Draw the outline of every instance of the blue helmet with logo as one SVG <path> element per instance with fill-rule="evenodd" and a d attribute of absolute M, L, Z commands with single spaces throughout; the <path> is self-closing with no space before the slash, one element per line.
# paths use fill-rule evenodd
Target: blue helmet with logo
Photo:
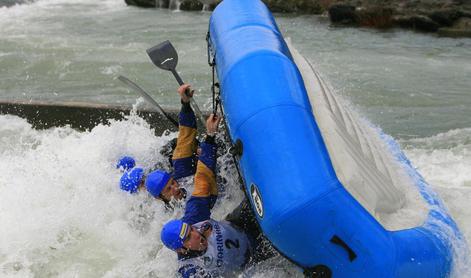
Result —
<path fill-rule="evenodd" d="M 126 171 L 127 170 L 132 169 L 135 165 L 135 159 L 129 156 L 124 156 L 120 158 L 117 163 L 116 166 L 117 169 L 122 169 Z"/>
<path fill-rule="evenodd" d="M 160 170 L 157 170 L 152 172 L 147 176 L 145 184 L 148 192 L 154 197 L 158 198 L 160 194 L 163 189 L 171 178 L 170 174 L 164 171 Z"/>
<path fill-rule="evenodd" d="M 144 175 L 144 172 L 142 168 L 137 167 L 130 170 L 131 171 L 126 171 L 122 176 L 120 180 L 120 188 L 125 191 L 127 191 L 131 193 L 136 193 Z"/>
<path fill-rule="evenodd" d="M 179 219 L 175 219 L 168 222 L 163 226 L 161 233 L 161 240 L 166 247 L 170 249 L 175 251 L 178 249 L 183 247 L 183 243 L 189 232 L 190 232 L 191 226 Z"/>

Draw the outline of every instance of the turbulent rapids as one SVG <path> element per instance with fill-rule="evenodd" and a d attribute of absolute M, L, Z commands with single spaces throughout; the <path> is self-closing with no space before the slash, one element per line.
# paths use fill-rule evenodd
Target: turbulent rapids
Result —
<path fill-rule="evenodd" d="M 342 174 L 336 162 L 352 164 L 348 153 L 334 159 L 328 142 L 335 142 L 333 148 L 342 147 L 340 139 L 324 139 L 327 151 L 332 158 L 333 172 L 352 195 L 362 203 L 370 216 L 389 231 L 415 226 L 430 208 L 415 187 L 404 195 L 402 185 L 417 181 L 416 168 L 439 195 L 467 238 L 471 236 L 471 217 L 469 201 L 471 197 L 471 146 L 469 82 L 471 49 L 469 40 L 452 40 L 405 32 L 378 32 L 370 30 L 330 28 L 320 17 L 275 15 L 281 33 L 292 40 L 289 50 L 299 69 L 308 93 L 310 84 L 322 84 L 325 98 L 313 98 L 308 94 L 309 104 L 323 109 L 312 109 L 318 122 L 322 134 L 340 135 L 357 145 L 353 154 L 365 151 L 370 160 L 385 161 L 384 165 L 407 172 L 401 177 L 406 181 L 386 190 L 377 187 L 364 196 L 348 186 L 348 177 L 358 178 L 362 174 L 357 166 Z M 130 198 L 118 188 L 120 174 L 114 167 L 117 157 L 133 153 L 141 166 L 166 165 L 167 159 L 160 151 L 176 134 L 153 128 L 161 122 L 148 122 L 136 114 L 102 122 L 90 123 L 86 130 L 42 119 L 42 126 L 34 122 L 34 112 L 29 121 L 1 111 L 0 120 L 0 277 L 171 277 L 177 269 L 174 254 L 164 248 L 158 239 L 161 227 L 169 219 L 179 216 L 180 211 L 168 212 L 161 204 L 144 195 Z M 183 77 L 197 89 L 196 100 L 203 109 L 210 109 L 209 79 L 204 39 L 211 14 L 206 12 L 187 13 L 156 9 L 144 10 L 127 7 L 122 0 L 39 0 L 23 2 L 28 4 L 0 8 L 0 69 L 3 78 L 0 93 L 1 102 L 19 101 L 48 103 L 78 101 L 90 103 L 133 104 L 136 97 L 114 78 L 120 74 L 126 75 L 150 92 L 165 108 L 176 109 L 179 104 L 175 94 L 175 81 L 166 76 L 156 76 L 143 50 L 168 38 L 175 44 L 181 58 L 179 68 Z M 222 153 L 217 162 L 222 183 L 221 198 L 214 208 L 214 219 L 221 219 L 246 197 L 239 188 L 237 172 L 228 153 Z M 298 267 L 280 255 L 243 271 L 240 277 L 303 277 Z M 453 246 L 452 278 L 470 277 L 468 244 L 448 229 L 441 238 Z M 392 138 L 396 139 L 411 162 L 411 166 L 388 163 L 403 155 Z M 340 260 L 348 260 L 348 252 L 343 246 L 334 246 Z M 337 235 L 358 256 L 361 252 L 348 239 Z M 385 147 L 387 155 L 371 152 L 376 146 Z M 340 126 L 334 130 L 321 125 L 330 121 Z M 315 83 L 308 83 L 304 70 L 310 71 Z M 266 177 L 276 179 L 280 173 L 270 172 Z M 66 109 L 59 112 L 64 119 L 70 116 Z M 386 174 L 389 170 L 380 166 L 377 170 Z M 144 104 L 139 100 L 136 105 L 140 111 Z M 381 203 L 385 196 L 390 202 Z M 314 86 L 313 91 L 323 91 Z"/>

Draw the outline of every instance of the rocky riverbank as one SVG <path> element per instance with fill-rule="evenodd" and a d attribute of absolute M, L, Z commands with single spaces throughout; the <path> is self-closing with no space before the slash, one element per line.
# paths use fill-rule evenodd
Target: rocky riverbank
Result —
<path fill-rule="evenodd" d="M 423 0 L 407 1 L 403 0 L 401 1 L 361 1 L 345 3 L 333 3 L 328 9 L 328 13 L 332 23 L 343 26 L 353 26 L 379 28 L 384 29 L 396 27 L 408 29 L 424 32 L 434 32 L 444 36 L 463 37 L 471 37 L 471 1 L 467 0 L 458 1 L 448 0 L 443 1 Z"/>
<path fill-rule="evenodd" d="M 390 28 L 400 28 L 411 29 L 422 32 L 432 32 L 443 36 L 462 37 L 471 37 L 471 0 L 263 0 L 272 12 L 285 13 L 312 14 L 322 14 L 327 13 L 332 23 L 337 26 L 348 26 L 365 27 L 385 29 Z M 144 7 L 153 7 L 187 10 L 200 10 L 204 9 L 211 10 L 215 8 L 219 0 L 125 0 L 126 4 Z"/>

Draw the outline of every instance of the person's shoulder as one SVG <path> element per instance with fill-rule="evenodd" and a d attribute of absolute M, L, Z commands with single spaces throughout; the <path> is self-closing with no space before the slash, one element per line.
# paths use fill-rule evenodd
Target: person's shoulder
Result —
<path fill-rule="evenodd" d="M 179 277 L 188 278 L 212 278 L 213 276 L 201 266 L 191 263 L 184 263 L 182 264 L 181 264 L 178 270 Z"/>

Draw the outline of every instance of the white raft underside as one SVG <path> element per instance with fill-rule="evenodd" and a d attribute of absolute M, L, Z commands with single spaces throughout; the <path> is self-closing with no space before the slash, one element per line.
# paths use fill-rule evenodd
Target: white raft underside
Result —
<path fill-rule="evenodd" d="M 418 189 L 403 167 L 390 152 L 385 141 L 381 139 L 379 131 L 371 126 L 371 124 L 360 118 L 350 107 L 346 105 L 331 91 L 311 64 L 287 41 L 288 46 L 295 62 L 298 67 L 304 82 L 316 121 L 320 129 L 337 176 L 348 192 L 386 229 L 391 231 L 399 230 L 421 226 L 427 218 L 428 208 Z"/>

